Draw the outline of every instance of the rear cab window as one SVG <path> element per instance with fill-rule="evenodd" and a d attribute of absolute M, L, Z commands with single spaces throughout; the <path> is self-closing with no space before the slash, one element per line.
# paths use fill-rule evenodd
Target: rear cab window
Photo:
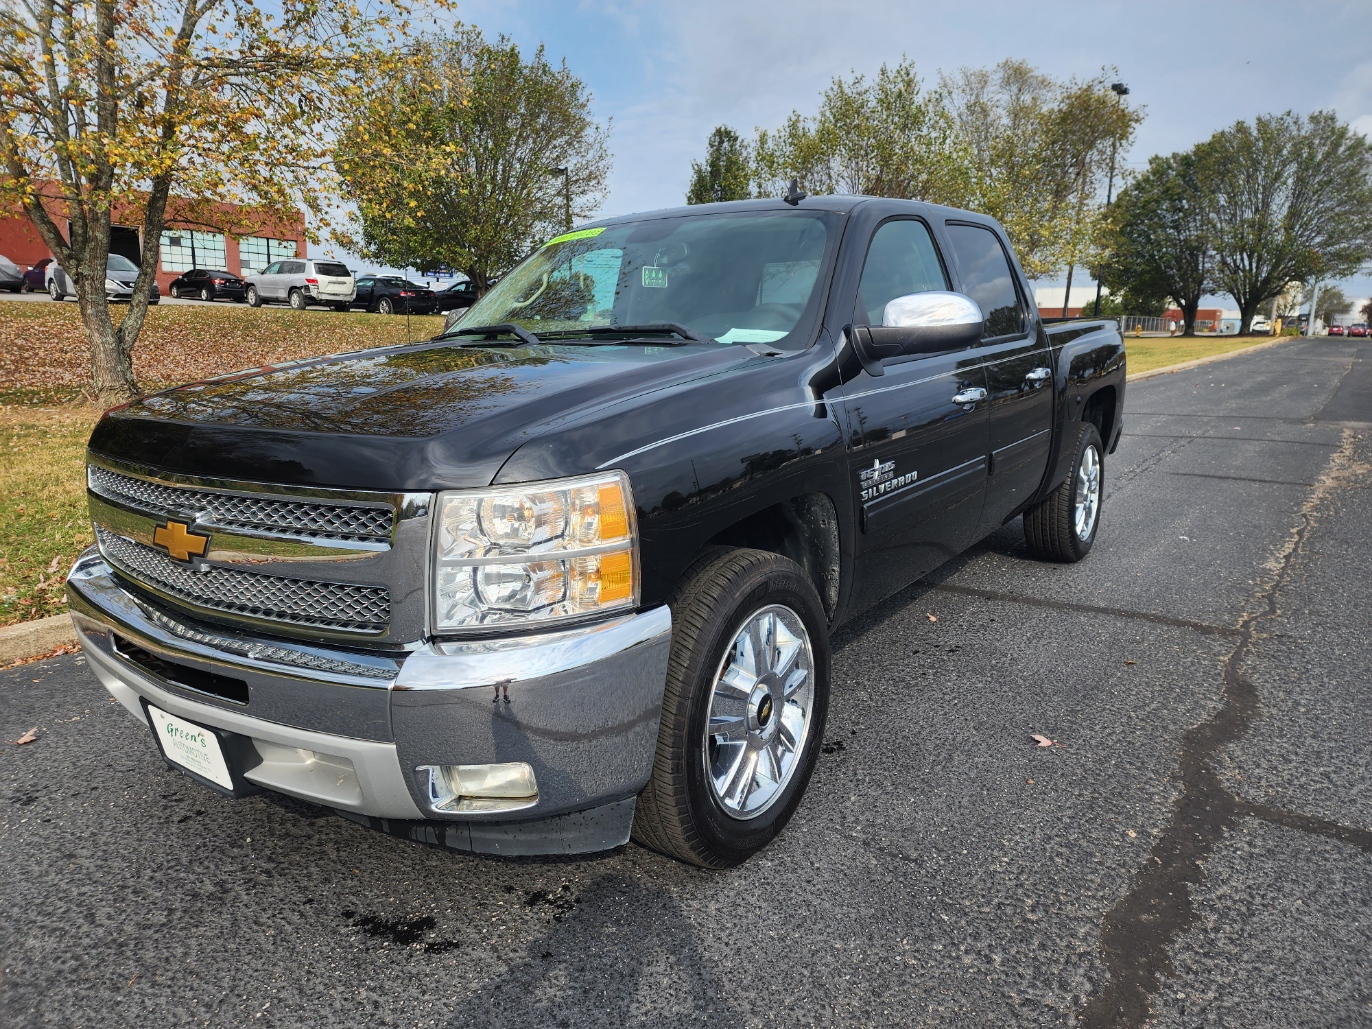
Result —
<path fill-rule="evenodd" d="M 350 276 L 350 271 L 346 266 L 340 263 L 332 262 L 315 262 L 314 266 L 317 274 L 325 276 L 346 278 Z"/>

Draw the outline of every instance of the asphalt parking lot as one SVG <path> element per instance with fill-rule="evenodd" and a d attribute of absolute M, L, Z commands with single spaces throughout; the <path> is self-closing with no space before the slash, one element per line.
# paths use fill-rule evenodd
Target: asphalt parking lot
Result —
<path fill-rule="evenodd" d="M 1291 343 L 1128 387 L 1125 441 L 1107 464 L 1103 528 L 1089 560 L 1070 568 L 1029 561 L 1017 522 L 840 633 L 826 750 L 802 808 L 781 840 L 743 867 L 719 874 L 686 867 L 634 846 L 586 861 L 495 860 L 407 844 L 289 799 L 221 800 L 164 767 L 144 729 L 110 700 L 76 655 L 0 672 L 0 740 L 40 727 L 36 743 L 0 746 L 0 1019 L 5 1026 L 938 1026 L 1372 1026 L 1372 557 L 1372 344 L 1323 339 Z"/>

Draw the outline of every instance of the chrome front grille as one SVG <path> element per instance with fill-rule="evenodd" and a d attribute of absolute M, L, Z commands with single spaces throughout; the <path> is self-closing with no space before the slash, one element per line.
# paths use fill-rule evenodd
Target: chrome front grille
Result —
<path fill-rule="evenodd" d="M 278 499 L 262 496 L 248 496 L 173 484 L 153 482 L 93 465 L 89 467 L 89 486 L 96 493 L 112 501 L 165 518 L 182 517 L 195 520 L 204 527 L 357 542 L 390 541 L 396 516 L 393 507 L 352 505 L 316 500 Z"/>
<path fill-rule="evenodd" d="M 386 588 L 288 577 L 216 566 L 197 569 L 172 560 L 163 552 L 96 526 L 97 543 L 104 558 L 118 571 L 167 597 L 209 611 L 309 628 L 348 632 L 376 634 L 385 633 L 391 618 L 390 594 Z"/>

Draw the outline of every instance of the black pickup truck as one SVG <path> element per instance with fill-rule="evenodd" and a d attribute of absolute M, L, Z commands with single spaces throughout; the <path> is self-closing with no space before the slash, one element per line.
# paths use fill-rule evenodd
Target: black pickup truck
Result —
<path fill-rule="evenodd" d="M 820 752 L 829 699 L 830 631 L 1021 515 L 1029 551 L 1052 561 L 1078 561 L 1090 551 L 1100 518 L 1103 461 L 1121 436 L 1126 356 L 1113 320 L 1044 324 L 1001 228 L 985 216 L 913 202 L 857 197 L 789 197 L 609 219 L 552 239 L 510 272 L 446 335 L 418 344 L 279 365 L 183 386 L 108 412 L 89 440 L 88 489 L 97 543 L 71 570 L 67 596 L 90 666 L 112 695 L 150 728 L 165 761 L 210 787 L 238 796 L 265 788 L 311 801 L 393 834 L 468 851 L 505 854 L 586 852 L 638 841 L 704 867 L 735 864 L 768 843 L 796 810 Z"/>

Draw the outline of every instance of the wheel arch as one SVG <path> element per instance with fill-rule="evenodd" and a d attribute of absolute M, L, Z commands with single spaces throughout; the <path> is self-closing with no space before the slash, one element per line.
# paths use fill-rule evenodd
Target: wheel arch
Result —
<path fill-rule="evenodd" d="M 792 560 L 802 568 L 814 586 L 831 624 L 838 612 L 842 571 L 838 513 L 833 500 L 827 493 L 818 492 L 799 495 L 769 506 L 745 516 L 719 531 L 707 541 L 702 549 L 723 546 L 755 549 L 774 553 Z"/>

